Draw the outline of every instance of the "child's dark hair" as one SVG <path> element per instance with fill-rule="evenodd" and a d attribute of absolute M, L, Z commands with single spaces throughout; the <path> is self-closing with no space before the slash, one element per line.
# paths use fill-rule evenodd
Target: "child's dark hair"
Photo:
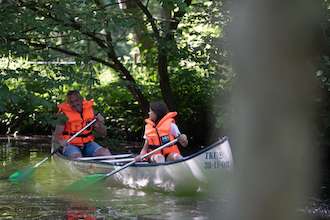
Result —
<path fill-rule="evenodd" d="M 169 111 L 167 106 L 164 101 L 154 101 L 150 103 L 150 109 L 154 112 L 155 112 L 157 116 L 156 123 L 157 124 Z"/>

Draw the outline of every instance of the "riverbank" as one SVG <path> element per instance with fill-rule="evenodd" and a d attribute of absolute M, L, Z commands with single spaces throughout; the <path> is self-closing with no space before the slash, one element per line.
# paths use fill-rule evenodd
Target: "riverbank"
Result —
<path fill-rule="evenodd" d="M 11 134 L 9 135 L 0 135 L 0 142 L 5 143 L 9 146 L 15 143 L 15 142 L 19 142 L 20 146 L 35 144 L 39 144 L 43 146 L 47 145 L 50 149 L 52 137 L 51 135 L 29 135 L 31 136 L 17 135 Z M 114 153 L 123 153 L 127 152 L 132 153 L 136 153 L 141 149 L 142 145 L 140 142 L 130 142 L 117 139 L 116 139 L 97 138 L 96 141 L 103 146 L 107 147 L 108 148 Z"/>

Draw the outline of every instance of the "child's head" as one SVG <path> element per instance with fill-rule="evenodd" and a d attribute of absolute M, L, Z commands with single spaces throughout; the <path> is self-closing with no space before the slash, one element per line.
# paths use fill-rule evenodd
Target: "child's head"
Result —
<path fill-rule="evenodd" d="M 154 101 L 150 103 L 150 108 L 149 115 L 150 119 L 157 123 L 169 112 L 167 105 L 162 101 Z"/>

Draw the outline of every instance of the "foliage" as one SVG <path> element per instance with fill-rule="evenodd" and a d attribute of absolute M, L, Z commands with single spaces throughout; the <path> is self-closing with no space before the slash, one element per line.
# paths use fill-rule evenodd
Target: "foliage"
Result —
<path fill-rule="evenodd" d="M 197 142 L 205 142 L 210 138 L 211 130 L 224 128 L 226 115 L 224 107 L 227 102 L 233 74 L 229 67 L 227 54 L 223 46 L 223 29 L 229 17 L 223 8 L 222 2 L 214 1 L 185 1 L 181 0 L 161 1 L 147 1 L 143 2 L 152 15 L 159 32 L 155 31 L 150 20 L 136 6 L 123 10 L 113 1 L 74 1 L 70 0 L 46 1 L 30 0 L 32 1 L 6 1 L 0 5 L 0 27 L 3 31 L 0 35 L 0 53 L 5 58 L 1 70 L 0 90 L 1 110 L 0 122 L 3 132 L 38 133 L 50 133 L 56 108 L 56 104 L 64 100 L 65 93 L 70 89 L 80 89 L 85 97 L 94 99 L 96 103 L 96 111 L 100 111 L 105 117 L 109 132 L 109 137 L 133 140 L 141 140 L 143 132 L 143 116 L 139 102 L 129 88 L 130 85 L 139 90 L 147 100 L 164 99 L 160 84 L 159 63 L 159 54 L 165 52 L 170 85 L 179 115 L 178 122 L 180 129 Z M 26 65 L 28 61 L 75 61 L 77 65 Z M 177 15 L 177 20 L 162 18 L 164 11 Z M 4 65 L 8 60 L 21 63 L 9 66 Z M 135 81 L 129 81 L 127 76 L 122 76 L 126 70 Z M 118 68 L 117 61 L 123 65 L 124 69 Z M 218 103 L 213 101 L 219 99 Z"/>
<path fill-rule="evenodd" d="M 63 94 L 69 87 L 69 85 L 74 84 L 86 83 L 88 80 L 82 76 L 79 78 L 69 78 L 67 72 L 75 71 L 73 66 L 67 66 L 63 67 L 55 66 L 39 66 L 27 64 L 27 62 L 21 59 L 17 59 L 15 64 L 8 61 L 9 64 L 5 69 L 2 65 L 0 87 L 2 91 L 0 97 L 1 101 L 0 106 L 0 110 L 2 113 L 0 117 L 2 130 L 7 133 L 12 133 L 19 130 L 22 133 L 40 133 L 47 132 L 49 135 L 53 120 L 53 114 L 55 110 L 56 103 L 63 98 Z M 20 66 L 17 68 L 14 66 Z"/>
<path fill-rule="evenodd" d="M 141 8 L 129 1 L 119 4 L 115 1 L 103 0 L 97 1 L 63 0 L 19 0 L 15 1 L 0 1 L 0 53 L 2 58 L 0 62 L 0 121 L 1 133 L 12 133 L 16 131 L 26 134 L 41 133 L 50 134 L 56 110 L 56 105 L 64 100 L 65 93 L 70 89 L 79 89 L 86 98 L 95 98 L 96 110 L 105 115 L 109 138 L 140 141 L 143 133 L 143 111 L 140 100 L 136 98 L 138 93 L 146 100 L 164 99 L 164 92 L 161 85 L 160 61 L 163 55 L 168 76 L 176 109 L 179 113 L 177 120 L 179 128 L 190 136 L 195 143 L 208 143 L 225 129 L 228 112 L 226 108 L 234 75 L 229 63 L 229 54 L 226 50 L 226 26 L 230 20 L 229 12 L 224 6 L 224 1 L 154 0 L 140 2 L 150 14 L 151 18 Z M 322 123 L 323 135 L 328 136 L 330 130 L 329 107 L 330 76 L 329 31 L 329 1 L 323 0 L 323 19 L 320 25 L 322 29 L 321 58 L 317 62 L 319 68 L 316 75 L 320 80 L 320 85 L 327 95 L 323 102 Z M 32 61 L 74 61 L 76 65 L 39 65 L 28 63 Z"/>

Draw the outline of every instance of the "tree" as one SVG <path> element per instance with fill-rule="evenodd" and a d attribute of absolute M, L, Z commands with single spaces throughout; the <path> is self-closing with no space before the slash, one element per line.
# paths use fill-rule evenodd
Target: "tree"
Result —
<path fill-rule="evenodd" d="M 166 1 L 158 1 L 151 6 L 143 3 L 139 0 L 129 0 L 127 5 L 135 10 L 122 10 L 117 3 L 110 1 L 74 1 L 64 0 L 52 1 L 28 0 L 6 1 L 1 4 L 1 27 L 3 31 L 0 37 L 7 47 L 2 47 L 2 52 L 8 55 L 9 51 L 19 56 L 28 54 L 32 58 L 50 59 L 40 52 L 50 50 L 63 54 L 67 57 L 84 60 L 86 62 L 95 61 L 115 70 L 133 96 L 138 102 L 143 113 L 148 112 L 148 102 L 131 72 L 124 66 L 121 51 L 121 44 L 126 44 L 127 38 L 121 38 L 121 34 L 127 34 L 133 27 L 143 27 L 149 37 L 157 51 L 157 60 L 160 88 L 163 98 L 172 110 L 175 108 L 168 69 L 168 55 L 175 47 L 174 35 L 187 7 L 191 4 L 190 0 L 182 1 L 178 0 Z M 157 20 L 150 10 L 154 10 L 164 17 Z M 140 10 L 136 19 L 133 11 Z M 89 50 L 92 46 L 93 50 Z M 31 56 L 32 52 L 35 56 Z"/>
<path fill-rule="evenodd" d="M 232 74 L 227 58 L 227 53 L 222 46 L 216 47 L 217 42 L 223 43 L 223 27 L 228 21 L 228 16 L 221 1 L 211 1 L 195 2 L 179 0 L 161 1 L 139 1 L 131 0 L 119 3 L 112 1 L 101 0 L 95 1 L 70 0 L 46 1 L 37 0 L 29 1 L 1 1 L 0 6 L 0 28 L 4 31 L 0 32 L 0 55 L 15 60 L 23 58 L 28 61 L 70 61 L 74 58 L 77 65 L 33 67 L 26 69 L 1 69 L 1 73 L 6 79 L 0 81 L 0 85 L 8 86 L 15 75 L 19 78 L 10 86 L 9 91 L 14 98 L 20 94 L 13 92 L 19 87 L 25 88 L 31 73 L 39 74 L 46 71 L 45 80 L 36 82 L 22 93 L 27 97 L 34 96 L 52 103 L 55 109 L 55 103 L 61 100 L 61 95 L 70 88 L 83 89 L 83 94 L 95 98 L 108 118 L 108 122 L 112 128 L 117 128 L 111 134 L 125 133 L 130 136 L 139 137 L 141 132 L 142 117 L 148 110 L 148 99 L 164 99 L 171 109 L 179 112 L 179 121 L 183 131 L 202 140 L 207 139 L 207 133 L 215 127 L 222 128 L 224 124 L 225 111 L 223 107 L 226 102 Z M 29 107 L 23 104 L 22 108 L 26 113 L 18 120 L 32 118 L 39 106 Z M 14 125 L 14 120 L 5 115 L 2 120 Z M 35 92 L 37 85 L 50 91 Z M 14 108 L 6 104 L 3 109 L 9 109 L 15 115 Z M 214 104 L 214 99 L 220 97 L 221 101 Z M 112 81 L 106 80 L 104 74 L 112 72 L 106 76 Z M 53 86 L 52 80 L 59 80 Z M 28 120 L 31 126 L 35 121 Z M 52 101 L 53 97 L 60 97 Z"/>

